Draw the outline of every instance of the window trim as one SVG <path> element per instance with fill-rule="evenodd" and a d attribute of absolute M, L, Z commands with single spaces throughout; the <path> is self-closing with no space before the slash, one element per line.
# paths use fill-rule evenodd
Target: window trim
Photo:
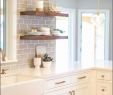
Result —
<path fill-rule="evenodd" d="M 74 9 L 68 9 L 70 8 L 66 9 L 68 8 L 63 8 L 62 11 L 67 11 L 69 15 L 68 19 L 69 17 L 69 28 L 68 32 L 69 30 L 68 35 L 68 40 L 69 46 L 68 44 L 69 48 L 69 54 L 68 52 L 69 56 L 68 54 L 69 58 L 69 63 L 68 61 L 69 64 L 67 65 L 72 66 L 72 65 L 76 66 L 79 64 L 76 64 L 76 55 L 77 57 L 76 53 L 76 49 L 75 48 L 77 47 L 75 43 L 76 43 L 76 35 L 77 37 L 76 32 L 76 10 Z"/>
<path fill-rule="evenodd" d="M 109 13 L 110 11 L 106 9 L 104 10 L 97 10 L 101 12 L 104 12 L 108 18 L 106 18 L 106 30 L 104 31 L 109 31 L 109 32 L 105 32 L 105 41 L 104 39 L 105 43 L 105 52 L 104 56 L 105 60 L 109 60 L 110 55 L 109 54 L 109 43 L 110 45 L 109 40 L 110 40 L 109 37 L 109 33 L 110 31 L 109 30 L 110 26 L 109 21 L 109 15 L 110 17 Z M 82 9 L 78 10 L 78 59 L 80 62 L 81 58 L 81 43 L 80 45 L 81 41 L 81 14 L 84 12 L 91 12 L 96 13 L 97 11 L 96 9 L 90 9 L 92 10 L 84 9 L 80 10 Z"/>

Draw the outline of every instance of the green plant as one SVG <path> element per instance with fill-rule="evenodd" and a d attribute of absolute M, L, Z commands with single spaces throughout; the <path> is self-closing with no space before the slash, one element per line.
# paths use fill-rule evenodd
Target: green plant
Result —
<path fill-rule="evenodd" d="M 42 61 L 47 62 L 53 61 L 53 58 L 48 56 L 47 52 L 46 55 L 45 53 L 42 59 Z"/>
<path fill-rule="evenodd" d="M 55 31 L 59 31 L 60 33 L 64 33 L 65 31 L 58 29 L 52 29 Z"/>

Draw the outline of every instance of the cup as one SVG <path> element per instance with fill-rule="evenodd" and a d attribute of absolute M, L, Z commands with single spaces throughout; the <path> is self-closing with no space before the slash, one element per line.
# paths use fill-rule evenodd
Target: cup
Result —
<path fill-rule="evenodd" d="M 41 62 L 41 58 L 34 58 L 34 64 L 35 68 L 40 68 Z"/>

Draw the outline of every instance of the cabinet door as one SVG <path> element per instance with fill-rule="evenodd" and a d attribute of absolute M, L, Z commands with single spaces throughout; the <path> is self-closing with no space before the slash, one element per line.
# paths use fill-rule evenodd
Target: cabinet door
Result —
<path fill-rule="evenodd" d="M 45 95 L 72 95 L 72 91 L 71 88 L 63 88 L 65 89 L 60 89 L 55 91 L 47 92 L 46 91 Z"/>
<path fill-rule="evenodd" d="M 109 85 L 110 91 L 110 95 L 113 95 L 113 91 L 111 90 L 113 90 L 112 85 L 113 87 L 112 83 L 110 84 Z"/>
<path fill-rule="evenodd" d="M 97 95 L 112 95 L 112 84 L 106 83 L 98 83 L 97 86 Z"/>
<path fill-rule="evenodd" d="M 74 90 L 75 94 L 73 95 L 91 95 L 90 90 L 88 84 L 89 83 L 85 84 L 81 84 L 75 87 L 75 92 Z"/>

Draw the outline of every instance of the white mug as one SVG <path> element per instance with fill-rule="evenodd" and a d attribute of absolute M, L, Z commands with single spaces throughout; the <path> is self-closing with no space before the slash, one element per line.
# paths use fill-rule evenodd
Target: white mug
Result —
<path fill-rule="evenodd" d="M 34 64 L 35 68 L 39 68 L 41 64 L 41 58 L 34 58 Z"/>

